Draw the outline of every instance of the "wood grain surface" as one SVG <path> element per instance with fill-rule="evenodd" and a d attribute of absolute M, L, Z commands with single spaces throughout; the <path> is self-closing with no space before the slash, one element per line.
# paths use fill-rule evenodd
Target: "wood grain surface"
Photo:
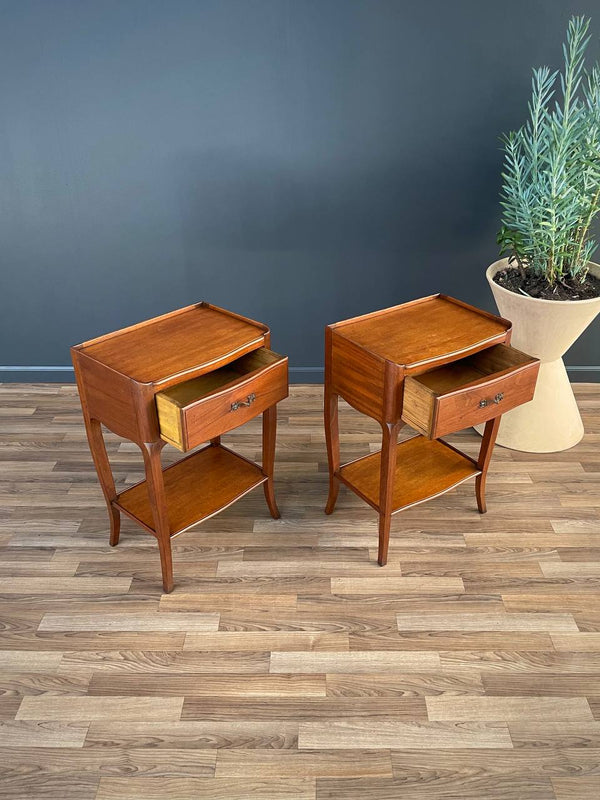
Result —
<path fill-rule="evenodd" d="M 155 542 L 126 519 L 118 549 L 109 548 L 105 505 L 91 461 L 74 385 L 0 385 L 0 798 L 68 800 L 200 799 L 237 800 L 596 800 L 600 792 L 600 386 L 581 384 L 575 387 L 587 433 L 581 444 L 565 453 L 534 455 L 495 448 L 487 482 L 488 514 L 476 514 L 469 484 L 394 517 L 388 567 L 377 567 L 377 515 L 358 497 L 342 486 L 335 515 L 324 516 L 328 485 L 320 386 L 295 386 L 280 407 L 275 473 L 282 520 L 271 519 L 261 494 L 253 493 L 173 543 L 178 586 L 172 594 L 163 594 Z M 380 426 L 341 403 L 341 456 L 348 461 L 378 450 Z M 108 433 L 107 447 L 120 493 L 141 479 L 143 470 L 136 447 Z M 247 459 L 261 459 L 261 420 L 254 420 L 224 438 Z M 450 437 L 450 442 L 476 458 L 481 439 L 471 429 Z M 178 452 L 166 447 L 163 460 L 176 460 Z"/>

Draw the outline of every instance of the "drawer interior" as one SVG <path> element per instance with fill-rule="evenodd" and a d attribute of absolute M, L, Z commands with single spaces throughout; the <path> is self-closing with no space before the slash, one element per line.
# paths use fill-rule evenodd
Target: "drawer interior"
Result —
<path fill-rule="evenodd" d="M 411 378 L 425 387 L 433 394 L 440 396 L 470 386 L 476 387 L 478 383 L 484 383 L 493 376 L 499 377 L 504 373 L 508 373 L 518 367 L 533 362 L 532 357 L 507 345 L 497 345 L 465 358 Z"/>
<path fill-rule="evenodd" d="M 160 393 L 162 397 L 181 408 L 206 398 L 230 385 L 241 381 L 282 360 L 284 357 L 266 348 L 259 348 L 217 370 L 178 384 Z"/>

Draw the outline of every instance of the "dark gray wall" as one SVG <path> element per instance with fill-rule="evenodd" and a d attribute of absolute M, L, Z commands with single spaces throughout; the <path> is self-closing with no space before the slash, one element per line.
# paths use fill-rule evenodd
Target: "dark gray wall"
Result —
<path fill-rule="evenodd" d="M 0 254 L 3 286 L 0 301 L 1 365 L 67 365 L 68 345 L 204 298 L 270 324 L 275 348 L 290 354 L 292 367 L 316 367 L 322 363 L 322 331 L 326 323 L 438 291 L 493 309 L 483 270 L 496 256 L 495 234 L 499 221 L 499 133 L 523 122 L 533 64 L 557 64 L 569 14 L 596 12 L 595 33 L 600 34 L 600 4 L 557 0 L 425 0 L 419 3 L 387 0 L 0 0 Z M 569 364 L 599 364 L 597 322 L 569 353 Z M 24 379 L 24 372 L 0 372 L 0 379 Z M 53 373 L 32 371 L 30 378 L 50 379 Z M 296 374 L 296 378 L 319 379 L 315 371 Z M 579 374 L 598 379 L 600 372 Z"/>

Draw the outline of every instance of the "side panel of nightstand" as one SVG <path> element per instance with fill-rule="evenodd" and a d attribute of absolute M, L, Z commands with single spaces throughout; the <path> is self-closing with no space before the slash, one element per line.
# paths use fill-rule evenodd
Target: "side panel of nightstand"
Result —
<path fill-rule="evenodd" d="M 98 420 L 114 433 L 129 440 L 140 442 L 143 438 L 140 431 L 140 419 L 134 382 L 125 376 L 98 362 L 73 348 L 72 355 L 80 396 L 85 399 L 85 408 L 90 418 Z"/>
<path fill-rule="evenodd" d="M 385 393 L 385 362 L 339 334 L 334 329 L 326 328 L 326 346 L 331 352 L 325 355 L 330 365 L 330 387 L 332 392 L 341 396 L 351 405 L 359 411 L 381 421 L 384 417 Z"/>

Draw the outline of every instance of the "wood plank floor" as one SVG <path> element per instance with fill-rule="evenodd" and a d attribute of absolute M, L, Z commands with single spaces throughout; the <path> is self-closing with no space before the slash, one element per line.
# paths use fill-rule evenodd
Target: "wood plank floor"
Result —
<path fill-rule="evenodd" d="M 587 432 L 583 443 L 563 454 L 535 455 L 496 449 L 488 479 L 488 515 L 477 514 L 473 482 L 394 517 L 388 567 L 376 566 L 377 522 L 375 513 L 343 487 L 335 514 L 323 516 L 327 484 L 320 387 L 296 385 L 280 408 L 276 476 L 281 521 L 270 519 L 261 489 L 174 541 L 175 592 L 162 596 L 158 552 L 153 539 L 124 518 L 120 547 L 109 549 L 106 511 L 90 458 L 74 386 L 0 385 L 0 798 L 107 800 L 210 798 L 214 800 L 412 800 L 559 800 L 600 798 L 600 384 L 575 386 Z M 342 455 L 347 461 L 378 449 L 378 425 L 345 406 L 341 407 Z M 108 447 L 120 490 L 143 477 L 137 447 L 108 434 Z M 260 458 L 260 424 L 258 419 L 226 437 L 226 442 L 248 458 Z M 471 430 L 448 438 L 473 455 L 481 441 Z M 165 462 L 179 455 L 167 446 Z"/>

